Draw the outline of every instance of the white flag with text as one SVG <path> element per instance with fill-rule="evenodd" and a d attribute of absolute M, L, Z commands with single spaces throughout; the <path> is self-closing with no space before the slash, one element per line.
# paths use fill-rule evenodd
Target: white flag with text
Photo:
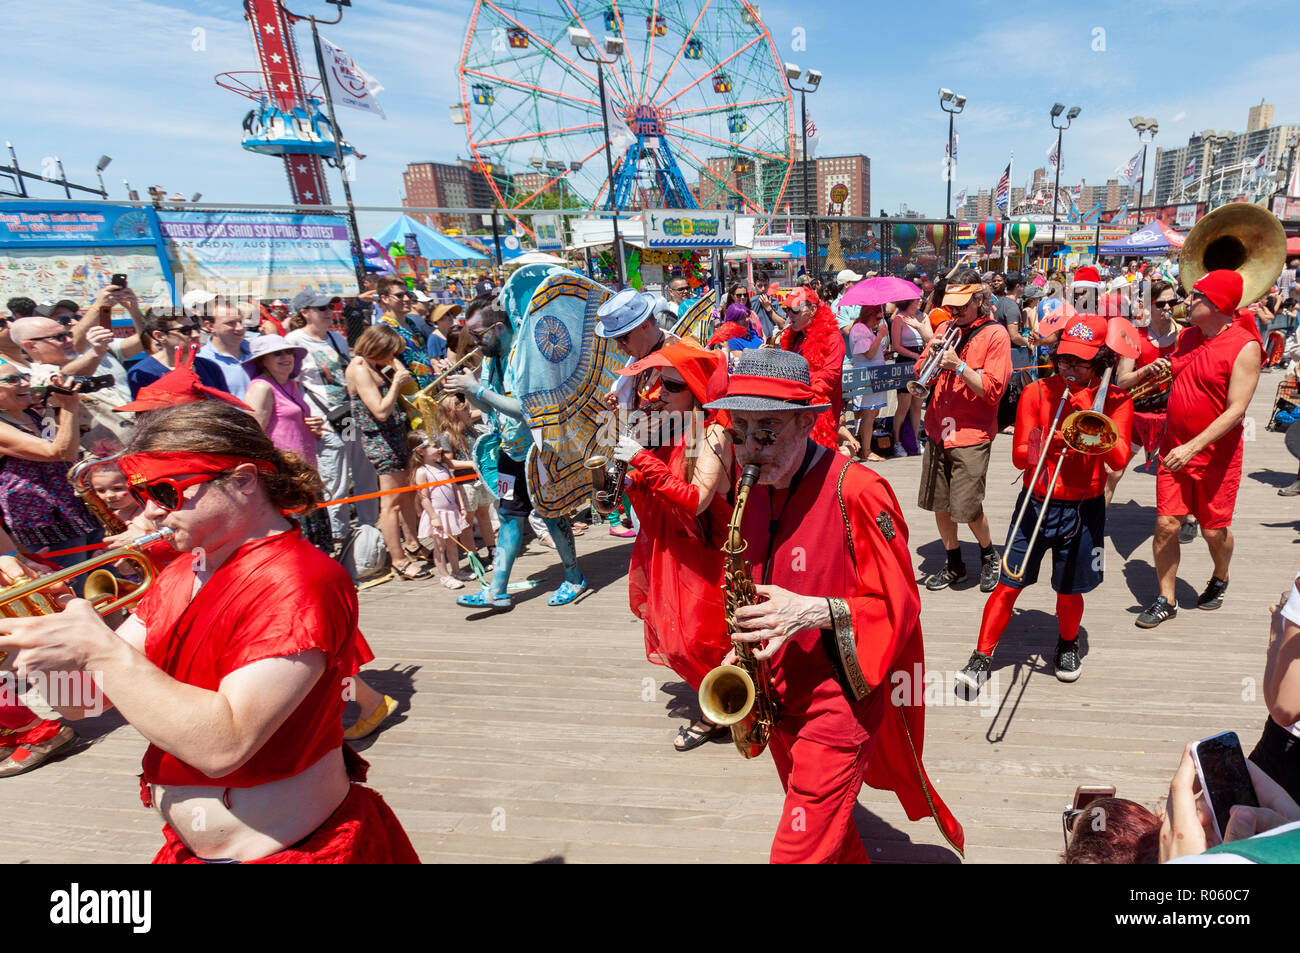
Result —
<path fill-rule="evenodd" d="M 320 37 L 321 52 L 332 100 L 336 106 L 346 106 L 386 117 L 375 95 L 384 88 L 358 65 L 344 50 L 335 46 L 324 37 Z"/>

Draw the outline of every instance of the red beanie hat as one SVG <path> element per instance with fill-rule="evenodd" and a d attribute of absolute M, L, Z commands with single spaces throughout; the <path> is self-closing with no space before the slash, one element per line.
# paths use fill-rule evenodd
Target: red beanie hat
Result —
<path fill-rule="evenodd" d="M 1219 312 L 1231 315 L 1240 306 L 1243 293 L 1243 279 L 1238 272 L 1226 269 L 1218 269 L 1209 272 L 1193 285 L 1193 290 L 1202 293 Z"/>

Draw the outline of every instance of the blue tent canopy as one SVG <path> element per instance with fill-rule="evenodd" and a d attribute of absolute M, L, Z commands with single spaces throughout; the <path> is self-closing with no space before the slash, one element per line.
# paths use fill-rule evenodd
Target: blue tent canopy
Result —
<path fill-rule="evenodd" d="M 1102 244 L 1100 251 L 1102 255 L 1124 255 L 1135 256 L 1160 254 L 1181 247 L 1183 236 L 1158 221 L 1152 221 L 1142 228 L 1120 239 Z"/>
<path fill-rule="evenodd" d="M 393 242 L 405 243 L 407 233 L 415 233 L 419 245 L 420 256 L 431 261 L 486 262 L 488 257 L 450 238 L 436 230 L 402 213 L 392 224 L 373 237 L 386 249 Z"/>

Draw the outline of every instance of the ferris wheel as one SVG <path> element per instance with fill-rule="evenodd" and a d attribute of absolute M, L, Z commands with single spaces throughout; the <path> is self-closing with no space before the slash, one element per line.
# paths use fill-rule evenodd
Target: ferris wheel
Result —
<path fill-rule="evenodd" d="M 459 67 L 462 102 L 452 111 L 466 127 L 469 150 L 478 171 L 485 175 L 503 209 L 546 207 L 624 209 L 713 207 L 760 215 L 778 210 L 792 167 L 793 104 L 776 48 L 754 5 L 741 0 L 475 0 Z M 622 41 L 622 49 L 603 67 L 582 58 L 567 36 L 570 26 L 587 31 L 599 52 L 603 36 Z M 612 187 L 607 169 L 597 69 L 602 69 L 611 130 Z"/>

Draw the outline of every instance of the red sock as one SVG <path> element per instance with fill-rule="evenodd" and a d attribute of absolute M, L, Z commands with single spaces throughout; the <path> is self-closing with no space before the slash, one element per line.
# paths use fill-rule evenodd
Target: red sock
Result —
<path fill-rule="evenodd" d="M 36 714 L 20 702 L 0 701 L 0 730 L 21 728 L 32 724 L 37 718 Z M 11 692 L 15 689 L 12 680 L 6 685 L 0 686 L 0 691 Z"/>
<path fill-rule="evenodd" d="M 1084 609 L 1084 602 L 1082 594 L 1058 594 L 1056 606 L 1060 634 L 1063 639 L 1073 641 L 1077 638 L 1078 632 Z"/>
<path fill-rule="evenodd" d="M 1021 590 L 999 583 L 989 597 L 984 610 L 980 630 L 977 651 L 985 655 L 992 654 L 1010 618 L 1012 610 Z"/>

